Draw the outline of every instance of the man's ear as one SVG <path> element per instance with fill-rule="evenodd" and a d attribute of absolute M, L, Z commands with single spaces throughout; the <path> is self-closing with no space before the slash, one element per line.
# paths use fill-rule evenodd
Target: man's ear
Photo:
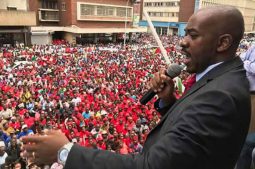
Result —
<path fill-rule="evenodd" d="M 231 47 L 233 43 L 233 39 L 232 35 L 228 34 L 223 34 L 225 35 L 221 35 L 218 39 L 218 43 L 217 52 L 223 52 L 229 49 L 230 45 Z"/>

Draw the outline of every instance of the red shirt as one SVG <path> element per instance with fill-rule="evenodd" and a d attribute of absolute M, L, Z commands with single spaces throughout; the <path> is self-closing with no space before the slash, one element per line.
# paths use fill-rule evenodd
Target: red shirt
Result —
<path fill-rule="evenodd" d="M 29 129 L 34 123 L 34 120 L 36 120 L 32 117 L 28 117 L 30 118 L 24 118 L 24 121 L 27 125 Z"/>
<path fill-rule="evenodd" d="M 11 122 L 10 121 L 9 126 L 17 130 L 21 129 L 19 128 L 21 127 L 19 122 L 13 122 L 15 123 Z"/>
<path fill-rule="evenodd" d="M 102 145 L 98 144 L 97 143 L 97 147 L 102 150 L 106 150 L 106 144 L 104 143 L 100 144 Z"/>

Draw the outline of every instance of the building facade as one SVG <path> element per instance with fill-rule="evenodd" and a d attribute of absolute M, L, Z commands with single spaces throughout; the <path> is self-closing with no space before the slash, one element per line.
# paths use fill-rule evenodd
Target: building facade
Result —
<path fill-rule="evenodd" d="M 30 45 L 30 26 L 34 26 L 36 25 L 35 12 L 32 12 L 28 10 L 28 5 L 27 0 L 1 0 L 0 7 L 0 46 L 6 45 L 10 45 L 14 46 L 20 44 Z"/>
<path fill-rule="evenodd" d="M 255 32 L 255 0 L 144 0 L 141 2 L 143 10 L 147 11 L 151 19 L 156 30 L 159 35 L 168 34 L 172 35 L 175 34 L 182 36 L 186 33 L 184 31 L 187 22 L 190 16 L 198 9 L 210 6 L 217 5 L 229 5 L 237 7 L 242 13 L 244 17 L 245 23 L 245 32 Z M 142 18 L 140 22 L 140 26 L 148 26 L 146 19 L 142 14 Z"/>
<path fill-rule="evenodd" d="M 193 12 L 194 14 L 194 0 L 143 0 L 143 10 L 147 11 L 147 12 L 151 19 L 156 30 L 159 35 L 169 35 L 167 34 L 174 35 L 184 35 L 184 29 L 186 25 L 186 23 L 189 17 Z M 148 26 L 148 24 L 145 17 L 143 16 L 141 21 L 140 24 L 142 26 Z"/>
<path fill-rule="evenodd" d="M 248 32 L 254 32 L 255 34 L 255 0 L 196 0 L 196 4 L 195 8 L 196 10 L 202 8 L 210 6 L 219 5 L 230 5 L 235 7 L 239 9 L 243 15 L 245 23 L 245 31 Z"/>
<path fill-rule="evenodd" d="M 31 28 L 32 34 L 32 43 L 38 44 L 43 43 L 43 44 L 48 43 L 54 39 L 65 39 L 72 43 L 84 43 L 112 41 L 116 41 L 122 38 L 124 33 L 139 32 L 145 32 L 146 29 L 133 26 L 133 1 L 129 0 L 111 0 L 107 1 L 101 0 L 29 0 L 30 11 L 35 11 L 37 15 L 37 26 Z"/>

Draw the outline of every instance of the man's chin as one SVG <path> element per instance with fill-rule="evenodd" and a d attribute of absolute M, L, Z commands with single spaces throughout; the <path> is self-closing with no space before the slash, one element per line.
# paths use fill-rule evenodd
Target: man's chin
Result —
<path fill-rule="evenodd" d="M 187 65 L 186 70 L 187 72 L 191 74 L 196 73 L 195 69 L 194 69 L 191 67 Z"/>

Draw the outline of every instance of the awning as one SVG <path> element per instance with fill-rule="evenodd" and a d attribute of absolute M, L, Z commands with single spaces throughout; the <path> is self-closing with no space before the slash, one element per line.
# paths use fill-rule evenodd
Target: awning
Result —
<path fill-rule="evenodd" d="M 136 28 L 125 28 L 127 29 L 123 28 L 69 28 L 65 29 L 66 31 L 67 32 L 80 34 L 93 33 L 123 33 L 127 32 L 125 33 L 134 32 L 147 32 L 147 28 L 145 27 L 138 27 Z"/>
<path fill-rule="evenodd" d="M 76 26 L 71 26 L 73 27 L 31 27 L 31 31 L 33 35 L 33 32 L 51 32 L 60 31 L 72 33 L 78 34 L 82 34 L 101 33 L 118 33 L 141 32 L 147 32 L 147 27 L 143 27 L 129 28 L 94 28 L 80 28 Z"/>
<path fill-rule="evenodd" d="M 245 34 L 254 33 L 255 35 L 255 31 L 248 31 L 250 32 L 245 32 Z"/>
<path fill-rule="evenodd" d="M 28 32 L 28 30 L 21 28 L 23 29 L 0 29 L 0 33 L 23 33 Z"/>
<path fill-rule="evenodd" d="M 32 35 L 38 35 L 36 36 L 43 35 L 48 35 L 49 33 L 50 32 L 42 31 L 35 31 L 37 32 L 32 32 L 31 31 Z"/>

